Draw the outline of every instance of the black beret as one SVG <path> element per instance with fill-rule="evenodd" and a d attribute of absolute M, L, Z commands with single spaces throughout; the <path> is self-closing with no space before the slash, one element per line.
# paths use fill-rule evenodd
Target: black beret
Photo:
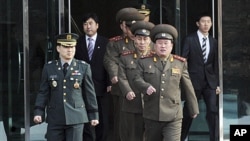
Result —
<path fill-rule="evenodd" d="M 171 25 L 167 24 L 159 24 L 157 25 L 151 30 L 150 34 L 151 40 L 155 43 L 156 40 L 159 39 L 168 39 L 173 40 L 173 41 L 177 39 L 178 35 L 178 33 L 176 29 L 176 28 Z"/>
<path fill-rule="evenodd" d="M 128 8 L 123 8 L 118 11 L 116 15 L 116 22 L 120 22 L 124 20 L 121 19 L 121 15 L 125 13 L 133 13 L 137 11 L 137 9 L 130 7 L 126 7 Z"/>
<path fill-rule="evenodd" d="M 57 43 L 62 45 L 65 46 L 75 46 L 77 42 L 77 40 L 79 37 L 77 34 L 73 33 L 63 33 L 61 34 L 56 37 Z"/>
<path fill-rule="evenodd" d="M 153 23 L 145 21 L 138 21 L 132 25 L 130 29 L 133 34 L 136 35 L 148 36 L 150 35 L 150 31 L 155 25 Z"/>

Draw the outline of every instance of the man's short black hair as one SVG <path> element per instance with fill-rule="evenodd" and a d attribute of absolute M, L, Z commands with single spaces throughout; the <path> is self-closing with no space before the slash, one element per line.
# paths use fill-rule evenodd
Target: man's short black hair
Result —
<path fill-rule="evenodd" d="M 209 16 L 211 19 L 211 14 L 209 12 L 203 11 L 205 12 L 201 12 L 201 13 L 197 15 L 196 22 L 198 22 L 202 17 Z"/>
<path fill-rule="evenodd" d="M 83 16 L 82 21 L 82 23 L 84 23 L 90 18 L 91 18 L 97 23 L 99 23 L 99 21 L 98 17 L 96 13 L 87 13 Z"/>

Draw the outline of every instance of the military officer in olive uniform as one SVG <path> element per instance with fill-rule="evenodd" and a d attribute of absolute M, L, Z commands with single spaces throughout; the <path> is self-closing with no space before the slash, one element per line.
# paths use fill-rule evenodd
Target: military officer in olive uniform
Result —
<path fill-rule="evenodd" d="M 173 26 L 166 24 L 159 24 L 152 29 L 150 33 L 151 40 L 155 43 L 154 48 L 156 53 L 150 56 L 142 57 L 142 59 L 138 60 L 138 68 L 139 70 L 135 77 L 134 82 L 135 86 L 144 94 L 143 98 L 144 102 L 143 116 L 145 121 L 145 141 L 180 141 L 182 120 L 183 115 L 182 112 L 182 107 L 180 91 L 181 84 L 183 89 L 186 93 L 187 100 L 189 107 L 191 117 L 195 118 L 199 112 L 197 100 L 194 91 L 187 69 L 187 64 L 186 59 L 176 55 L 171 54 L 172 49 L 175 41 L 177 37 L 177 30 Z"/>
<path fill-rule="evenodd" d="M 129 28 L 131 25 L 137 21 L 141 21 L 143 20 L 145 16 L 139 13 L 137 9 L 128 7 L 129 8 L 124 8 L 118 11 L 116 15 L 116 21 L 120 23 L 120 26 L 123 32 L 123 36 L 117 36 L 110 39 L 108 44 L 107 45 L 106 52 L 104 56 L 104 66 L 109 74 L 110 79 L 112 83 L 112 85 L 111 92 L 113 101 L 114 109 L 114 141 L 120 141 L 120 129 L 120 115 L 121 95 L 121 91 L 118 84 L 118 69 L 119 59 L 122 52 L 126 50 L 135 50 L 133 43 L 133 39 L 134 37 Z"/>
<path fill-rule="evenodd" d="M 150 54 L 152 46 L 150 36 L 150 31 L 154 26 L 152 22 L 139 21 L 131 26 L 131 30 L 135 37 L 134 41 L 135 51 L 124 51 L 121 56 L 120 59 L 118 75 L 118 83 L 120 87 L 122 93 L 122 97 L 121 113 L 122 117 L 121 118 L 123 121 L 121 127 L 123 128 L 123 132 L 121 134 L 121 141 L 143 141 L 144 129 L 144 124 L 142 114 L 142 103 L 141 94 L 138 89 L 134 86 L 133 81 L 137 62 L 140 57 Z"/>
<path fill-rule="evenodd" d="M 90 65 L 83 61 L 78 60 L 74 59 L 76 42 L 78 35 L 71 33 L 66 33 L 58 36 L 57 39 L 57 50 L 59 54 L 59 60 L 51 61 L 44 65 L 41 80 L 40 90 L 39 90 L 35 104 L 34 119 L 33 119 L 35 123 L 41 123 L 44 119 L 41 118 L 45 115 L 45 108 L 47 113 L 46 122 L 48 123 L 47 132 L 47 137 L 46 135 L 48 141 L 82 141 L 82 134 L 84 126 L 84 123 L 90 121 L 93 126 L 97 125 L 99 123 L 98 118 L 98 109 L 94 87 L 92 80 L 92 76 L 91 72 Z"/>

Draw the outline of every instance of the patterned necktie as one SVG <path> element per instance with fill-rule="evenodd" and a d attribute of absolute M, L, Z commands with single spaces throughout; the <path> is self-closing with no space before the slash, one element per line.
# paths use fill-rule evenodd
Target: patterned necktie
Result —
<path fill-rule="evenodd" d="M 206 42 L 207 38 L 205 37 L 203 37 L 202 47 L 202 51 L 204 63 L 206 62 Z"/>
<path fill-rule="evenodd" d="M 88 44 L 88 51 L 89 59 L 91 60 L 94 48 L 93 38 L 92 40 L 92 38 L 88 38 L 89 43 Z"/>
<path fill-rule="evenodd" d="M 64 63 L 63 66 L 63 70 L 64 76 L 65 76 L 67 72 L 67 67 L 70 65 L 68 63 Z"/>

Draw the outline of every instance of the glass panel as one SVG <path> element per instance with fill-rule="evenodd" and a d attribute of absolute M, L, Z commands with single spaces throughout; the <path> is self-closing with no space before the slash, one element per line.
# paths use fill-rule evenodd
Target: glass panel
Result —
<path fill-rule="evenodd" d="M 0 102 L 0 141 L 6 141 L 6 139 L 13 141 L 20 141 L 24 140 L 25 129 L 24 128 L 24 104 L 24 75 L 23 36 L 23 22 L 22 1 L 18 0 L 0 0 L 0 51 Z M 41 72 L 41 70 L 45 62 L 54 58 L 54 50 L 52 41 L 57 32 L 57 28 L 55 28 L 58 23 L 56 14 L 57 6 L 55 1 L 47 0 L 48 1 L 40 0 L 38 1 L 30 1 L 29 6 L 29 48 L 29 55 L 30 59 L 25 63 L 29 63 L 30 80 L 28 80 L 30 84 L 30 89 L 27 93 L 30 97 L 30 136 L 31 140 L 45 140 L 44 136 L 46 128 L 46 124 L 34 125 L 33 120 L 33 110 L 35 98 L 39 87 Z"/>
<path fill-rule="evenodd" d="M 22 129 L 24 126 L 24 102 L 23 91 L 24 93 L 23 86 L 23 65 L 22 54 L 23 56 L 22 49 L 22 36 L 23 32 L 22 27 L 22 1 L 9 0 L 7 1 L 1 0 L 0 10 L 0 65 L 1 63 L 0 74 L 1 77 L 0 82 L 0 126 L 1 130 L 0 140 L 5 140 L 1 137 L 6 137 L 10 140 L 20 139 L 19 140 L 24 139 L 24 132 Z"/>
<path fill-rule="evenodd" d="M 250 20 L 249 15 L 249 11 L 250 1 L 233 1 L 223 0 L 223 21 L 222 19 L 223 25 L 223 60 L 223 81 L 224 91 L 223 98 L 224 130 L 224 139 L 229 140 L 229 129 L 231 124 L 249 124 L 250 118 L 250 94 L 249 96 L 250 88 L 250 74 L 249 76 L 250 68 L 250 58 L 249 37 L 250 39 L 249 30 L 249 22 Z"/>

